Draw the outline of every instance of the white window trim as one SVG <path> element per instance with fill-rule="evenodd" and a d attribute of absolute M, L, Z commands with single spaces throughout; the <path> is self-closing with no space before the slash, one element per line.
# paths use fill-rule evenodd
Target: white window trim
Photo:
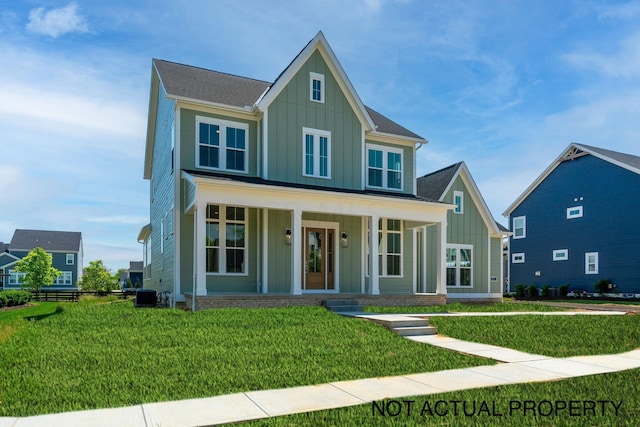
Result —
<path fill-rule="evenodd" d="M 249 129 L 248 124 L 240 122 L 236 122 L 211 118 L 203 116 L 196 116 L 196 134 L 195 138 L 196 154 L 196 167 L 203 169 L 221 171 L 240 173 L 248 173 L 249 155 Z M 199 135 L 201 123 L 212 125 L 216 125 L 220 127 L 219 148 L 219 167 L 203 166 L 200 162 L 200 139 Z M 244 166 L 244 170 L 230 169 L 226 168 L 226 153 L 227 149 L 226 142 L 226 133 L 227 127 L 239 129 L 243 129 L 245 132 Z M 229 148 L 236 151 L 243 151 L 233 148 Z"/>
<path fill-rule="evenodd" d="M 568 249 L 560 249 L 558 250 L 553 250 L 553 261 L 568 261 Z"/>
<path fill-rule="evenodd" d="M 590 253 L 585 253 L 585 274 L 590 275 L 595 274 L 599 274 L 599 253 L 597 252 L 588 252 Z M 593 263 L 595 267 L 594 271 L 589 271 L 589 259 L 590 255 L 595 257 L 595 262 Z"/>
<path fill-rule="evenodd" d="M 325 101 L 325 78 L 323 74 L 316 73 L 314 72 L 310 72 L 309 85 L 309 100 L 313 102 L 324 103 Z M 320 81 L 320 100 L 313 99 L 313 84 L 314 80 Z"/>
<path fill-rule="evenodd" d="M 366 144 L 365 163 L 366 185 L 368 188 L 381 189 L 403 192 L 404 190 L 404 170 L 405 166 L 404 161 L 404 150 L 400 148 L 391 147 L 372 144 Z M 383 151 L 382 178 L 382 186 L 374 186 L 369 183 L 369 150 Z M 388 161 L 387 157 L 388 153 L 393 153 L 400 154 L 401 167 L 400 171 L 400 176 L 401 188 L 392 188 L 388 186 Z"/>
<path fill-rule="evenodd" d="M 302 175 L 308 177 L 327 179 L 331 179 L 331 132 L 329 131 L 303 127 L 302 138 Z M 314 174 L 306 174 L 306 136 L 311 134 L 314 138 L 314 154 L 313 158 L 314 164 Z M 320 176 L 320 137 L 324 137 L 327 138 L 327 176 Z"/>
<path fill-rule="evenodd" d="M 518 217 L 514 217 L 512 223 L 513 236 L 511 237 L 514 239 L 521 239 L 526 238 L 526 216 L 520 216 Z M 523 232 L 522 236 L 516 236 L 516 229 L 515 225 L 517 220 L 519 220 L 522 219 L 523 223 Z"/>
<path fill-rule="evenodd" d="M 217 247 L 219 251 L 218 265 L 220 270 L 226 270 L 226 252 L 227 248 L 226 243 L 226 227 L 227 223 L 226 212 L 226 207 L 234 207 L 243 208 L 245 212 L 245 217 L 244 221 L 234 220 L 229 222 L 240 223 L 244 225 L 245 235 L 244 257 L 245 271 L 241 273 L 227 273 L 226 271 L 212 272 L 206 272 L 207 276 L 249 276 L 249 247 L 248 243 L 249 217 L 249 209 L 243 206 L 227 205 L 219 204 L 219 219 L 205 218 L 205 223 L 216 222 L 219 224 L 219 239 L 220 243 Z M 203 248 L 206 253 L 207 247 L 205 238 L 205 247 Z M 213 203 L 206 206 L 217 204 Z"/>
<path fill-rule="evenodd" d="M 22 282 L 22 280 L 26 277 L 26 273 L 22 272 L 16 272 L 16 271 L 12 269 L 13 270 L 9 270 L 8 274 L 10 275 L 8 280 L 8 284 L 12 286 L 19 286 Z"/>
<path fill-rule="evenodd" d="M 75 258 L 74 254 L 66 254 L 66 265 L 74 265 L 75 263 Z"/>
<path fill-rule="evenodd" d="M 453 196 L 453 201 L 456 206 L 454 209 L 454 213 L 457 214 L 463 214 L 464 212 L 464 192 L 460 191 L 454 191 Z M 458 196 L 460 200 L 459 209 L 458 211 L 458 204 L 456 203 L 456 199 Z"/>
<path fill-rule="evenodd" d="M 55 286 L 71 286 L 73 285 L 72 280 L 73 280 L 73 276 L 71 271 L 61 271 L 61 273 L 55 280 L 53 284 Z M 64 283 L 68 280 L 69 283 Z"/>
<path fill-rule="evenodd" d="M 473 262 L 474 252 L 473 245 L 455 244 L 447 244 L 445 249 L 456 249 L 456 285 L 447 285 L 447 288 L 461 288 L 468 289 L 473 287 L 473 276 L 474 260 Z M 459 254 L 461 249 L 471 249 L 471 260 L 470 275 L 471 281 L 470 285 L 460 285 L 460 279 L 461 275 L 460 274 L 461 267 L 459 262 L 460 258 Z"/>
<path fill-rule="evenodd" d="M 525 262 L 525 253 L 513 253 L 512 256 L 512 260 L 511 258 L 512 264 L 526 263 Z"/>
<path fill-rule="evenodd" d="M 567 208 L 567 219 L 570 219 L 579 218 L 583 216 L 583 206 L 577 206 L 573 207 Z M 572 214 L 571 211 L 575 211 L 576 210 L 580 211 L 578 213 Z"/>

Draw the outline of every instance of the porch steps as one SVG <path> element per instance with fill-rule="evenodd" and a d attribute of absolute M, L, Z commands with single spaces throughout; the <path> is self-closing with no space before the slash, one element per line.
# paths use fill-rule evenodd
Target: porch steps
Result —
<path fill-rule="evenodd" d="M 410 336 L 433 335 L 437 334 L 437 331 L 435 327 L 429 325 L 428 319 L 405 316 L 400 317 L 384 319 L 372 319 L 375 321 L 385 326 L 399 335 L 404 336 Z"/>
<path fill-rule="evenodd" d="M 357 299 L 327 299 L 322 301 L 322 306 L 328 310 L 334 312 L 362 312 L 362 308 L 359 303 Z"/>

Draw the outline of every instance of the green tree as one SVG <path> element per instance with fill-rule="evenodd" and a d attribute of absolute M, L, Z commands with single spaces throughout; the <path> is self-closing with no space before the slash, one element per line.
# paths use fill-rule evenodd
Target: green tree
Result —
<path fill-rule="evenodd" d="M 84 269 L 83 275 L 78 284 L 82 290 L 102 292 L 107 292 L 116 288 L 116 283 L 108 268 L 104 265 L 102 260 L 97 260 L 93 261 L 90 261 L 89 266 Z"/>
<path fill-rule="evenodd" d="M 17 262 L 14 271 L 26 274 L 21 281 L 21 288 L 38 292 L 42 286 L 49 286 L 53 284 L 58 276 L 62 273 L 52 266 L 52 256 L 39 247 L 35 247 L 27 256 Z"/>

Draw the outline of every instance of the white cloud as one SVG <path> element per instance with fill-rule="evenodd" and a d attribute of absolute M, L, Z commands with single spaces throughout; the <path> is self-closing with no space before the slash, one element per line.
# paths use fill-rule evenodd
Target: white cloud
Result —
<path fill-rule="evenodd" d="M 614 78 L 636 78 L 640 77 L 640 33 L 636 33 L 622 41 L 617 49 L 608 45 L 605 53 L 589 50 L 570 53 L 563 55 L 562 59 L 571 65 L 579 69 L 595 70 L 606 76 Z"/>
<path fill-rule="evenodd" d="M 26 27 L 28 31 L 39 34 L 47 35 L 51 37 L 56 38 L 61 35 L 74 32 L 79 32 L 81 33 L 88 32 L 88 26 L 84 17 L 79 15 L 77 9 L 77 4 L 70 2 L 67 6 L 60 8 L 47 11 L 42 7 L 31 10 L 29 17 L 29 21 Z"/>

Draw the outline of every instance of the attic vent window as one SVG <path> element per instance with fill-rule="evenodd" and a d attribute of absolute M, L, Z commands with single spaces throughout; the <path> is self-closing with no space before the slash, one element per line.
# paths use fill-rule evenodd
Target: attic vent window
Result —
<path fill-rule="evenodd" d="M 324 103 L 324 75 L 316 73 L 310 72 L 310 100 L 315 102 Z"/>
<path fill-rule="evenodd" d="M 577 207 L 573 207 L 567 208 L 567 219 L 570 219 L 579 218 L 583 216 L 583 206 L 575 206 Z"/>

